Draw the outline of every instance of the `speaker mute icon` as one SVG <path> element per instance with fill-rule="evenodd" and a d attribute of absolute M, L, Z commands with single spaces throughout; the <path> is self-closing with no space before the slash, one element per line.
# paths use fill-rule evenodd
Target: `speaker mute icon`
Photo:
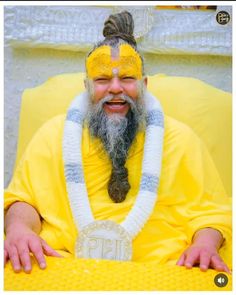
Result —
<path fill-rule="evenodd" d="M 227 285 L 228 281 L 228 277 L 223 273 L 220 273 L 216 275 L 214 279 L 214 282 L 216 286 L 221 287 L 225 287 Z"/>

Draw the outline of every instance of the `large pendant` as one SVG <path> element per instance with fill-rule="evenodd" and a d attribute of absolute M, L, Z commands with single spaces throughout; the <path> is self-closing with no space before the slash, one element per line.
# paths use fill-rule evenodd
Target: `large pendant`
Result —
<path fill-rule="evenodd" d="M 79 237 L 76 242 L 75 250 L 77 257 L 84 258 L 102 259 L 115 260 L 122 260 L 124 261 L 131 260 L 132 256 L 132 240 L 130 236 L 121 225 L 109 220 L 101 221 L 96 221 L 84 227 L 82 231 L 79 233 Z"/>

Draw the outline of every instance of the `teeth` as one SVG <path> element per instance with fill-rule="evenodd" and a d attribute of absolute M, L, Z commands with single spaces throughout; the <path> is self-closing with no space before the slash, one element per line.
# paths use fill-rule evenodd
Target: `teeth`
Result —
<path fill-rule="evenodd" d="M 125 104 L 126 102 L 122 100 L 123 101 L 110 101 L 106 103 L 113 104 Z"/>

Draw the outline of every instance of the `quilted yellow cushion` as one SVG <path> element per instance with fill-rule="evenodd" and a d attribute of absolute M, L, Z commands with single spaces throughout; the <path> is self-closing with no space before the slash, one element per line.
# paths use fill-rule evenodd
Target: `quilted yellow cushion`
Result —
<path fill-rule="evenodd" d="M 202 272 L 199 268 L 195 267 L 188 271 L 185 267 L 162 265 L 148 263 L 126 262 L 89 259 L 81 259 L 69 258 L 65 259 L 52 257 L 46 257 L 48 266 L 46 270 L 40 270 L 35 262 L 31 275 L 22 272 L 17 274 L 12 271 L 10 264 L 7 264 L 4 277 L 4 291 L 88 291 L 167 291 L 228 291 L 232 290 L 232 275 L 224 273 L 227 277 L 228 281 L 226 285 L 220 287 L 215 284 L 215 277 L 220 273 L 210 269 L 206 272 Z M 220 282 L 225 278 L 218 278 Z"/>
<path fill-rule="evenodd" d="M 168 76 L 160 74 L 148 77 L 148 90 L 158 97 L 166 114 L 189 125 L 202 139 L 205 143 L 215 163 L 227 192 L 231 197 L 231 173 L 232 149 L 231 134 L 232 130 L 231 123 L 231 94 L 223 91 L 201 81 L 193 78 Z M 27 144 L 37 129 L 46 121 L 54 116 L 65 112 L 71 100 L 78 94 L 84 91 L 84 73 L 74 73 L 70 74 L 64 74 L 49 78 L 46 82 L 39 86 L 31 89 L 26 89 L 23 94 L 20 118 L 18 147 L 17 156 L 17 162 L 22 154 Z"/>

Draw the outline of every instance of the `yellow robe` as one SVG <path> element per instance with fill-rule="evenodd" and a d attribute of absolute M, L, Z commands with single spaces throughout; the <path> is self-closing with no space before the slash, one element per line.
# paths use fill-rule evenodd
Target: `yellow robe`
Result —
<path fill-rule="evenodd" d="M 165 117 L 165 126 L 162 167 L 157 201 L 155 207 L 143 229 L 133 241 L 133 261 L 152 262 L 174 264 L 181 254 L 191 243 L 192 236 L 196 230 L 206 227 L 212 227 L 220 230 L 225 238 L 225 243 L 221 250 L 221 254 L 227 263 L 231 266 L 231 199 L 226 194 L 213 162 L 201 141 L 192 131 L 189 127 L 169 117 Z M 57 250 L 62 250 L 65 256 L 74 255 L 74 248 L 77 232 L 73 219 L 67 196 L 62 154 L 62 141 L 65 116 L 61 115 L 56 117 L 45 123 L 32 139 L 19 163 L 9 187 L 5 191 L 5 208 L 9 207 L 14 201 L 24 201 L 35 207 L 42 217 L 42 230 L 40 235 L 52 247 Z M 84 128 L 83 133 L 82 149 L 84 172 L 91 208 L 96 220 L 105 220 L 109 219 L 119 223 L 124 220 L 135 201 L 139 189 L 145 134 L 140 132 L 132 146 L 126 163 L 129 173 L 129 181 L 131 188 L 124 202 L 120 203 L 113 203 L 107 192 L 107 184 L 111 171 L 111 166 L 108 158 L 104 152 L 99 141 L 90 138 L 88 130 Z"/>

